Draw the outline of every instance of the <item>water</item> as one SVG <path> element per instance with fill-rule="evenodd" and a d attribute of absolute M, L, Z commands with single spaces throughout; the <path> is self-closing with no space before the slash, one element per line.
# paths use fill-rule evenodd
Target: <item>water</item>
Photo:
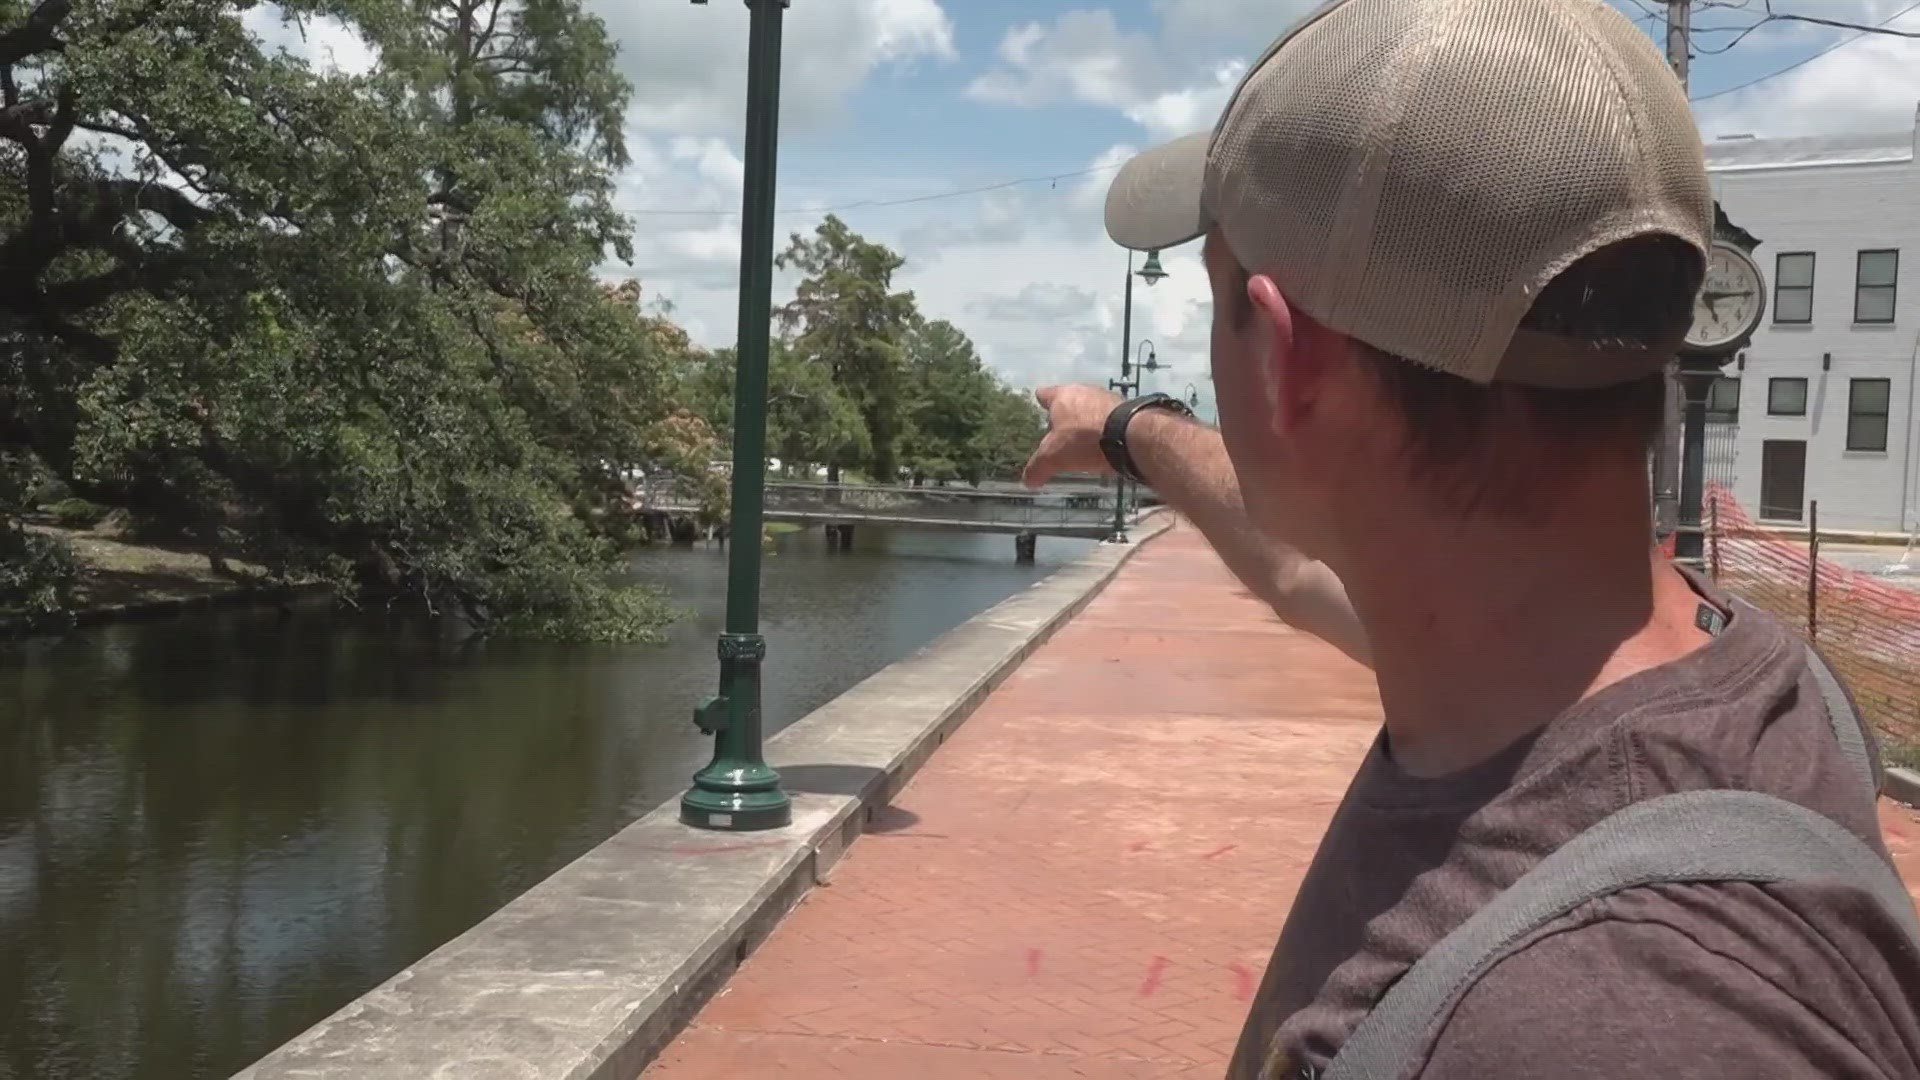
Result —
<path fill-rule="evenodd" d="M 0 644 L 0 1079 L 225 1077 L 467 928 L 577 855 L 680 791 L 710 747 L 691 725 L 691 707 L 715 687 L 714 641 L 724 613 L 725 558 L 717 549 L 658 549 L 636 556 L 636 574 L 666 586 L 688 613 L 663 646 L 575 647 L 451 638 L 418 619 L 381 613 L 230 611 Z M 1016 566 L 1011 536 L 892 532 L 861 526 L 854 552 L 828 552 L 818 531 L 785 536 L 765 566 L 766 718 L 774 730 L 1087 550 L 1087 543 L 1041 537 L 1038 566 Z"/>

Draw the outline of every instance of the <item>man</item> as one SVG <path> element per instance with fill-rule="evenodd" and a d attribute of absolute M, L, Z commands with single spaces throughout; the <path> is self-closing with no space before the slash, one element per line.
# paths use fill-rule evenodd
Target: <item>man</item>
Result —
<path fill-rule="evenodd" d="M 1848 767 L 1805 650 L 1781 624 L 1672 569 L 1652 547 L 1646 451 L 1661 421 L 1662 370 L 1689 326 L 1714 217 L 1702 151 L 1684 94 L 1648 39 L 1601 0 L 1336 0 L 1290 31 L 1249 72 L 1214 130 L 1142 155 L 1117 176 L 1106 210 L 1109 235 L 1130 249 L 1166 248 L 1201 237 L 1213 292 L 1212 362 L 1221 416 L 1218 434 L 1168 410 L 1073 386 L 1042 391 L 1052 430 L 1029 467 L 1028 481 L 1112 464 L 1145 480 L 1207 535 L 1233 570 L 1283 615 L 1375 668 L 1386 720 L 1302 883 L 1229 1071 L 1232 1078 L 1317 1076 L 1386 991 L 1430 948 L 1552 851 L 1624 806 L 1686 789 L 1748 789 L 1781 797 L 1840 823 L 1885 857 L 1872 794 Z M 1639 886 L 1584 905 L 1520 942 L 1461 996 L 1411 1074 L 1427 1078 L 1920 1077 L 1920 958 L 1896 922 L 1849 885 L 1702 883 Z"/>

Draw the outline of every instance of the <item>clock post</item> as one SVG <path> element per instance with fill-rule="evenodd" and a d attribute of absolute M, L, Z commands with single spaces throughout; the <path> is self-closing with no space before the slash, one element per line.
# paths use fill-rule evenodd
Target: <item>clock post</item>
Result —
<path fill-rule="evenodd" d="M 1694 323 L 1682 349 L 1678 364 L 1683 400 L 1680 492 L 1675 535 L 1675 561 L 1702 570 L 1705 558 L 1704 495 L 1706 412 L 1712 388 L 1728 359 L 1747 345 L 1765 313 L 1767 292 L 1764 275 L 1750 254 L 1760 241 L 1729 221 L 1716 202 L 1715 242 L 1708 261 L 1708 271 L 1696 302 Z"/>

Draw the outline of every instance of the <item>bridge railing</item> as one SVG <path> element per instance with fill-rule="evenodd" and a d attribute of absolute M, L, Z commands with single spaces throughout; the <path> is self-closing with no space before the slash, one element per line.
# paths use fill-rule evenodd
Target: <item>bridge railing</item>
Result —
<path fill-rule="evenodd" d="M 1091 529 L 1111 519 L 1111 495 L 1086 489 L 1032 491 L 976 488 L 970 486 L 916 487 L 789 482 L 767 483 L 765 507 L 769 513 L 807 514 L 826 518 L 844 514 L 847 519 L 912 519 L 975 523 L 1003 527 Z M 676 485 L 670 481 L 650 481 L 640 494 L 643 506 L 669 510 L 680 506 Z"/>

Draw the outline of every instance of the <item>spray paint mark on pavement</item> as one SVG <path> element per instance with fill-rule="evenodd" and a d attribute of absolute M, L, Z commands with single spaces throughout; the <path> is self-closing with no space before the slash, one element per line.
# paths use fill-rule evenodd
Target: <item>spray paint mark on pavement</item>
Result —
<path fill-rule="evenodd" d="M 1164 956 L 1154 956 L 1150 962 L 1146 976 L 1139 989 L 1139 996 L 1143 998 L 1148 997 L 1155 993 L 1162 985 L 1164 973 L 1172 962 Z"/>
<path fill-rule="evenodd" d="M 1236 999 L 1243 1002 L 1251 1000 L 1255 991 L 1255 982 L 1252 970 L 1242 963 L 1234 962 L 1229 965 L 1229 969 L 1235 977 L 1236 984 L 1235 995 Z"/>

